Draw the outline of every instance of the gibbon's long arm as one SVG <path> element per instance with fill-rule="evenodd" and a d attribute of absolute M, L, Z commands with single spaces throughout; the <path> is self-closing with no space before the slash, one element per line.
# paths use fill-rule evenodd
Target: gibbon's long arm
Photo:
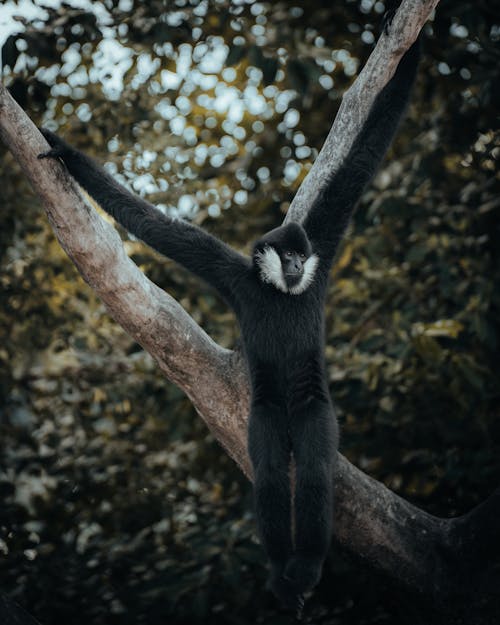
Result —
<path fill-rule="evenodd" d="M 323 267 L 329 268 L 356 204 L 367 185 L 374 175 L 390 144 L 406 107 L 415 77 L 420 53 L 420 44 L 418 39 L 402 58 L 393 77 L 380 93 L 373 104 L 365 124 L 341 166 L 326 182 L 317 197 L 303 223 L 304 228 L 312 243 L 314 250 L 319 254 Z"/>
<path fill-rule="evenodd" d="M 162 254 L 177 262 L 215 287 L 228 302 L 234 304 L 231 283 L 250 265 L 250 260 L 210 234 L 184 220 L 169 218 L 152 205 L 130 192 L 118 183 L 99 165 L 91 158 L 71 146 L 51 131 L 42 128 L 42 133 L 52 148 L 49 152 L 39 155 L 39 158 L 62 158 L 68 170 L 82 188 L 108 213 L 131 233 Z"/>

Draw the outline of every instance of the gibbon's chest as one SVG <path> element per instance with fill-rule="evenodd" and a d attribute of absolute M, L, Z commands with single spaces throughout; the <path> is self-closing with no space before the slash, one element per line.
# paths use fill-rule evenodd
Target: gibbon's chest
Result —
<path fill-rule="evenodd" d="M 302 294 L 298 295 L 280 293 L 271 286 L 258 284 L 256 288 L 250 290 L 250 296 L 242 306 L 238 315 L 244 344 L 248 357 L 271 361 L 288 356 L 296 356 L 323 348 L 323 299 L 317 289 L 312 287 Z"/>

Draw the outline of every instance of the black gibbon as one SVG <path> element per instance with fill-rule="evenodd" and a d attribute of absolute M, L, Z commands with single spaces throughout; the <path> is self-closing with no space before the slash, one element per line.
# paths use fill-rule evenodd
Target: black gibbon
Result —
<path fill-rule="evenodd" d="M 43 133 L 52 149 L 39 157 L 61 158 L 72 176 L 95 201 L 130 232 L 156 250 L 182 265 L 214 287 L 234 310 L 239 322 L 251 385 L 251 404 L 248 433 L 248 448 L 253 467 L 256 520 L 260 539 L 270 562 L 270 588 L 291 609 L 301 609 L 304 594 L 318 583 L 332 535 L 334 486 L 338 436 L 338 427 L 329 392 L 324 359 L 324 302 L 331 264 L 354 207 L 385 153 L 408 101 L 418 62 L 418 44 L 414 44 L 402 59 L 394 76 L 375 100 L 365 124 L 341 167 L 327 180 L 302 224 L 292 222 L 272 230 L 255 243 L 251 258 L 244 256 L 205 231 L 184 221 L 172 219 L 121 186 L 94 161 L 46 129 Z M 295 465 L 294 497 L 291 493 L 290 468 L 292 457 Z"/>

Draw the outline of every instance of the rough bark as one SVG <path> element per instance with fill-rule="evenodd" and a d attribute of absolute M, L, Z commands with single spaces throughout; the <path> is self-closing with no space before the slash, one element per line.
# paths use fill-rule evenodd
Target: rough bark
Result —
<path fill-rule="evenodd" d="M 415 40 L 429 16 L 438 4 L 440 0 L 403 0 L 387 32 L 382 34 L 367 62 L 355 81 L 343 96 L 342 102 L 332 127 L 314 164 L 298 190 L 287 213 L 286 220 L 302 221 L 320 189 L 323 181 L 337 169 L 349 151 L 364 122 L 377 95 L 392 77 L 402 56 Z"/>
<path fill-rule="evenodd" d="M 217 439 L 250 478 L 251 470 L 246 448 L 246 423 L 249 393 L 247 376 L 239 353 L 221 348 L 201 329 L 176 301 L 151 282 L 126 255 L 120 239 L 113 227 L 83 201 L 76 186 L 59 163 L 36 158 L 48 146 L 35 126 L 0 84 L 0 137 L 20 164 L 42 202 L 57 238 L 86 281 L 98 294 L 113 317 L 154 357 L 164 374 L 184 390 Z M 439 519 L 411 505 L 359 470 L 340 455 L 336 487 L 335 542 L 342 549 L 383 574 L 420 603 L 425 611 L 427 624 L 463 623 L 469 625 L 498 624 L 498 601 L 494 590 L 498 584 L 499 534 L 497 530 L 500 492 L 466 516 L 456 519 Z M 363 122 L 376 95 L 391 77 L 400 58 L 415 39 L 423 23 L 439 0 L 404 0 L 388 35 L 382 37 L 362 73 L 346 95 L 334 125 L 315 164 L 296 197 L 291 210 L 294 219 L 302 219 L 326 175 L 341 162 Z"/>

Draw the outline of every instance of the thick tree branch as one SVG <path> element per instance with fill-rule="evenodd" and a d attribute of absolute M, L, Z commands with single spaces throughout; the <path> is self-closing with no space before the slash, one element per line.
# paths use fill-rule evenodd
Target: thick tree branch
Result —
<path fill-rule="evenodd" d="M 296 194 L 287 213 L 286 221 L 293 220 L 301 222 L 304 218 L 320 190 L 323 182 L 336 170 L 347 155 L 368 116 L 371 107 L 377 95 L 392 77 L 402 56 L 416 39 L 422 27 L 440 0 L 403 0 L 390 26 L 389 34 L 382 34 L 366 64 L 348 91 L 344 94 L 341 105 L 333 125 L 315 162 Z"/>
<path fill-rule="evenodd" d="M 246 375 L 242 367 L 232 367 L 237 355 L 220 347 L 203 331 L 177 302 L 148 279 L 128 257 L 117 231 L 83 200 L 77 186 L 60 163 L 39 160 L 36 155 L 48 149 L 47 143 L 33 123 L 15 102 L 3 85 L 0 85 L 0 136 L 21 166 L 43 203 L 56 237 L 87 283 L 96 291 L 110 313 L 127 332 L 153 356 L 166 376 L 181 387 L 191 399 L 200 414 L 218 415 L 212 419 L 205 419 L 216 436 L 231 455 L 244 449 L 224 423 L 232 416 L 224 411 L 224 405 L 237 406 L 242 415 L 246 404 Z M 239 428 L 245 431 L 245 420 L 240 417 Z"/>
<path fill-rule="evenodd" d="M 165 375 L 185 391 L 215 436 L 249 477 L 251 473 L 246 447 L 246 423 L 248 404 L 248 381 L 240 355 L 217 346 L 175 301 L 147 279 L 126 255 L 116 231 L 82 200 L 74 184 L 59 163 L 37 160 L 37 154 L 47 149 L 44 138 L 0 84 L 0 137 L 17 159 L 43 203 L 56 236 L 84 278 L 103 300 L 110 313 L 156 360 Z M 335 539 L 338 545 L 414 594 L 425 597 L 441 612 L 447 610 L 447 599 L 460 589 L 465 597 L 467 588 L 464 572 L 473 553 L 487 551 L 490 542 L 482 540 L 482 530 L 497 537 L 492 543 L 498 546 L 498 535 L 490 517 L 498 511 L 500 493 L 468 516 L 455 520 L 438 519 L 408 503 L 356 468 L 341 456 L 336 481 Z M 415 39 L 422 24 L 439 0 L 404 0 L 394 21 L 390 36 L 382 38 L 363 72 L 345 98 L 337 119 L 318 160 L 294 201 L 293 218 L 301 218 L 325 177 L 347 152 L 377 93 L 390 78 L 400 57 Z M 482 573 L 494 569 L 499 560 L 492 555 Z M 469 623 L 483 623 L 476 615 Z"/>

